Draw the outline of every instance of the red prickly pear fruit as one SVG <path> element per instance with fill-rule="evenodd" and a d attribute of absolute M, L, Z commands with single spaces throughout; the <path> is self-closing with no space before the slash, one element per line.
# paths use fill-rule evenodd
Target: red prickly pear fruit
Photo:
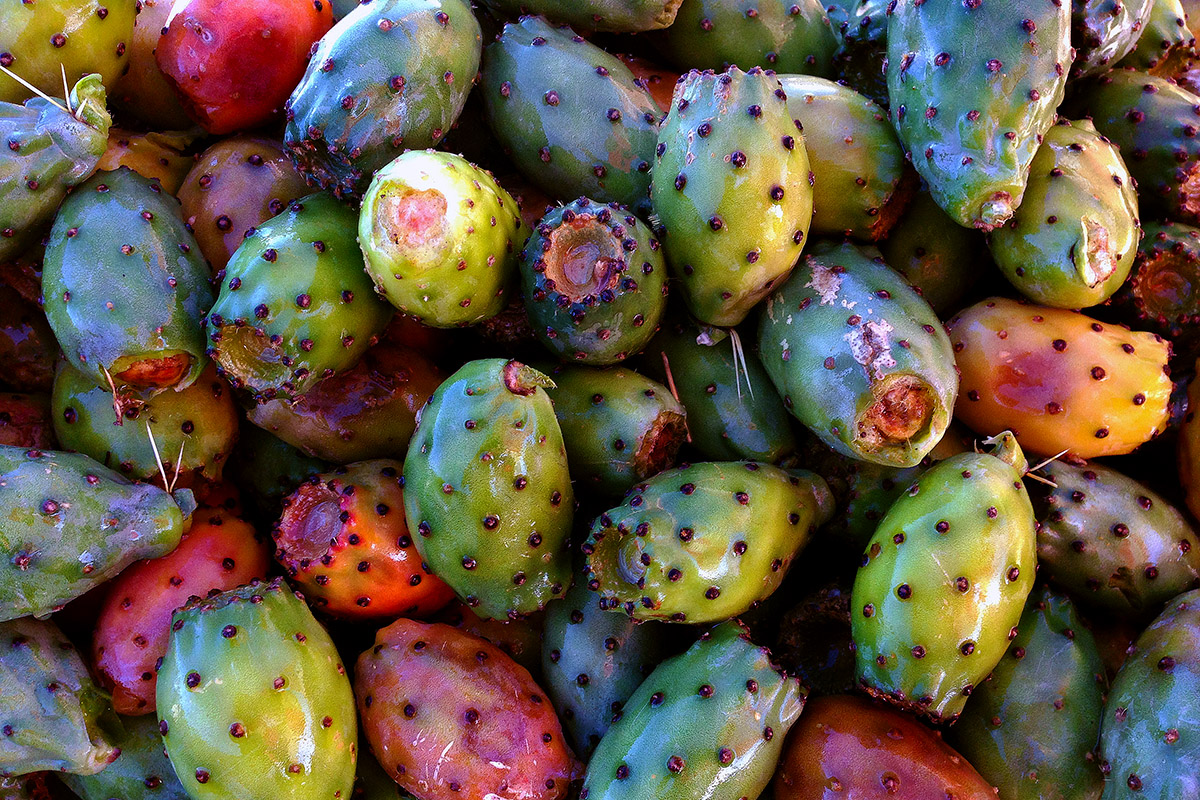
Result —
<path fill-rule="evenodd" d="M 284 512 L 273 534 L 277 547 L 276 558 L 313 607 L 335 617 L 353 619 L 390 619 L 402 615 L 424 616 L 438 610 L 453 598 L 453 591 L 442 581 L 431 574 L 414 547 L 405 516 L 400 462 L 383 459 L 363 461 L 312 478 L 284 501 Z"/>
<path fill-rule="evenodd" d="M 272 120 L 303 76 L 312 46 L 333 26 L 331 4 L 309 0 L 190 0 L 175 3 L 155 52 L 157 64 L 176 91 L 189 114 L 210 133 L 221 134 L 253 128 Z"/>
<path fill-rule="evenodd" d="M 203 481 L 196 484 L 191 487 L 197 503 L 200 507 L 219 510 L 232 517 L 245 518 L 240 489 L 234 483 L 227 481 Z"/>
<path fill-rule="evenodd" d="M 426 800 L 562 800 L 580 769 L 567 745 L 552 704 L 527 671 L 491 643 L 442 624 L 428 624 L 401 619 L 377 633 L 375 645 L 363 653 L 357 661 L 355 687 L 361 721 L 370 747 L 384 769 L 405 789 Z"/>
<path fill-rule="evenodd" d="M 101 684 L 112 692 L 114 708 L 123 715 L 152 714 L 156 709 L 157 664 L 166 652 L 173 612 L 190 598 L 231 589 L 266 575 L 270 561 L 268 549 L 249 524 L 217 509 L 198 509 L 191 530 L 173 552 L 161 558 L 139 562 L 126 569 L 110 583 L 92 638 L 92 667 Z"/>

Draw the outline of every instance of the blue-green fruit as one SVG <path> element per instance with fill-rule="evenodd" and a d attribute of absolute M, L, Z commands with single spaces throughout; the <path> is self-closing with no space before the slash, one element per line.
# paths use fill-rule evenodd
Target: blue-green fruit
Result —
<path fill-rule="evenodd" d="M 1073 77 L 1091 75 L 1101 73 L 1114 66 L 1137 47 L 1156 4 L 1155 0 L 1072 0 L 1070 5 L 1072 21 L 1072 42 L 1078 55 L 1071 71 Z"/>
<path fill-rule="evenodd" d="M 877 250 L 846 244 L 822 244 L 804 259 L 786 283 L 768 299 L 758 329 L 760 359 L 790 411 L 828 446 L 848 456 L 889 466 L 910 467 L 919 463 L 943 437 L 951 418 L 959 384 L 951 343 L 935 313 L 904 279 L 884 263 Z"/>
<path fill-rule="evenodd" d="M 921 475 L 885 515 L 863 555 L 852 593 L 851 616 L 859 682 L 865 691 L 937 722 L 952 722 L 960 715 L 970 693 L 990 674 L 1017 633 L 1017 625 L 1034 581 L 1036 540 L 1033 509 L 1021 479 L 1028 465 L 1011 432 L 986 441 L 996 447 L 992 453 L 967 453 L 944 460 Z"/>
<path fill-rule="evenodd" d="M 157 719 L 152 715 L 122 718 L 126 734 L 116 742 L 120 749 L 120 755 L 102 771 L 94 775 L 69 774 L 61 776 L 62 782 L 83 800 L 190 800 L 166 754 Z"/>
<path fill-rule="evenodd" d="M 631 33 L 666 28 L 674 22 L 681 0 L 484 0 L 483 4 L 492 9 L 514 17 L 523 14 L 541 14 L 552 20 L 568 24 L 581 30 Z"/>

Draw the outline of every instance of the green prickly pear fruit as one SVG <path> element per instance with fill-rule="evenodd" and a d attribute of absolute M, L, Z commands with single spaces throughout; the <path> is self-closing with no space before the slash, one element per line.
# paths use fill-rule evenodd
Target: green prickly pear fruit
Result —
<path fill-rule="evenodd" d="M 177 547 L 195 507 L 190 490 L 182 489 L 173 496 L 151 484 L 135 484 L 84 455 L 0 446 L 0 517 L 6 521 L 0 533 L 0 621 L 29 615 L 46 616 L 113 577 L 137 560 L 165 555 Z"/>
<path fill-rule="evenodd" d="M 1200 788 L 1200 743 L 1195 736 L 1200 724 L 1200 590 L 1178 595 L 1138 638 L 1128 658 L 1116 676 L 1108 697 L 1101 730 L 1100 748 L 1107 777 L 1103 800 L 1172 800 L 1195 796 Z"/>
<path fill-rule="evenodd" d="M 641 350 L 657 330 L 667 305 L 667 276 L 658 241 L 638 218 L 617 204 L 602 205 L 583 198 L 551 210 L 539 221 L 521 253 L 520 270 L 526 310 L 531 326 L 543 344 L 563 360 L 602 365 L 616 363 Z"/>
<path fill-rule="evenodd" d="M 618 368 L 603 370 L 581 367 L 566 367 L 551 373 L 556 386 L 548 390 L 564 439 L 572 478 L 581 488 L 585 486 L 603 496 L 619 496 L 631 486 L 672 466 L 687 434 L 686 411 L 666 387 L 628 369 Z"/>
<path fill-rule="evenodd" d="M 887 10 L 890 0 L 831 0 L 826 9 L 839 41 L 833 57 L 834 71 L 839 82 L 844 82 L 881 106 L 886 107 L 888 100 L 885 61 L 886 56 Z"/>
<path fill-rule="evenodd" d="M 1181 55 L 1185 58 L 1194 54 L 1195 38 L 1187 24 L 1188 16 L 1181 0 L 1153 0 L 1149 13 L 1135 47 L 1118 65 L 1148 70 L 1165 65 L 1172 56 Z"/>
<path fill-rule="evenodd" d="M 715 622 L 735 617 L 768 597 L 780 584 L 796 556 L 815 530 L 833 514 L 833 501 L 826 482 L 814 473 L 799 470 L 789 471 L 753 462 L 711 462 L 687 465 L 661 473 L 631 489 L 622 504 L 598 516 L 582 549 L 587 558 L 585 574 L 589 587 L 609 610 L 623 609 L 631 618 L 696 623 Z"/>
<path fill-rule="evenodd" d="M 779 79 L 787 97 L 788 113 L 801 123 L 805 146 L 815 180 L 811 232 L 815 235 L 844 236 L 867 241 L 876 241 L 886 238 L 893 225 L 899 220 L 916 189 L 916 175 L 906 165 L 904 155 L 883 109 L 851 88 L 821 78 L 802 75 L 780 75 Z"/>
<path fill-rule="evenodd" d="M 513 17 L 522 14 L 542 15 L 554 21 L 565 23 L 580 30 L 626 33 L 633 33 L 666 28 L 673 24 L 682 0 L 585 0 L 581 3 L 568 0 L 484 0 L 484 4 L 491 9 Z"/>
<path fill-rule="evenodd" d="M 606 612 L 583 581 L 578 581 L 562 600 L 551 603 L 547 610 L 541 650 L 544 682 L 576 753 L 586 756 L 594 749 L 625 702 L 667 652 L 668 634 L 656 623 L 639 623 L 620 615 Z"/>
<path fill-rule="evenodd" d="M 662 662 L 634 692 L 600 742 L 589 763 L 580 796 L 591 800 L 672 800 L 685 797 L 734 798 L 759 796 L 769 783 L 786 736 L 803 709 L 806 693 L 800 683 L 777 670 L 768 651 L 753 644 L 740 625 L 729 621 L 708 629 L 688 651 Z"/>
<path fill-rule="evenodd" d="M 78 652 L 53 622 L 26 618 L 0 622 L 0 726 L 0 776 L 20 775 L 45 770 L 93 774 L 102 770 L 119 756 L 120 750 L 116 743 L 122 731 L 120 720 L 112 710 L 108 695 L 95 686 Z"/>
<path fill-rule="evenodd" d="M 529 232 L 521 220 L 517 201 L 485 170 L 456 155 L 430 150 L 409 150 L 377 172 L 364 196 L 357 229 L 366 267 L 378 293 L 399 310 L 432 327 L 451 327 L 473 324 L 496 315 L 504 308 L 516 277 L 518 254 Z"/>
<path fill-rule="evenodd" d="M 666 31 L 663 40 L 666 55 L 680 68 L 724 70 L 734 65 L 744 70 L 759 67 L 782 73 L 798 73 L 832 77 L 832 58 L 839 42 L 821 0 L 682 0 L 675 21 Z"/>
<path fill-rule="evenodd" d="M 888 511 L 863 555 L 852 593 L 851 616 L 859 682 L 865 691 L 937 722 L 951 722 L 959 716 L 971 692 L 986 678 L 1008 649 L 1034 580 L 1036 541 L 1034 513 L 1021 479 L 1028 466 L 1013 434 L 1006 432 L 986 441 L 994 446 L 992 453 L 968 453 L 946 459 L 922 474 Z"/>
<path fill-rule="evenodd" d="M 333 465 L 327 461 L 307 454 L 263 429 L 253 425 L 243 425 L 235 455 L 229 460 L 234 473 L 232 477 L 262 513 L 262 521 L 269 523 L 277 519 L 282 501 L 302 483 L 316 475 L 329 470 Z"/>
<path fill-rule="evenodd" d="M 1156 613 L 1167 600 L 1200 584 L 1200 539 L 1181 512 L 1156 492 L 1108 467 L 1096 463 L 1081 467 L 1056 461 L 1043 468 L 1043 475 L 1055 485 L 1037 490 L 1039 512 L 1038 557 L 1040 574 L 1064 589 L 1080 603 L 1121 617 L 1145 618 Z"/>
<path fill-rule="evenodd" d="M 493 644 L 442 624 L 427 624 L 401 618 L 377 633 L 374 646 L 362 653 L 355 668 L 356 695 L 366 737 L 374 754 L 395 781 L 424 800 L 483 800 L 506 797 L 527 800 L 564 800 L 577 770 L 554 710 L 528 672 Z"/>
<path fill-rule="evenodd" d="M 124 165 L 148 179 L 158 181 L 161 187 L 170 194 L 178 197 L 180 188 L 194 161 L 194 157 L 183 153 L 200 135 L 193 131 L 160 133 L 155 131 L 140 133 L 114 126 L 110 128 L 106 150 L 97 165 L 99 170 L 114 171 Z"/>
<path fill-rule="evenodd" d="M 1200 352 L 1200 332 L 1195 324 L 1200 318 L 1200 229 L 1174 222 L 1148 222 L 1143 225 L 1144 236 L 1138 248 L 1130 278 L 1112 298 L 1112 305 L 1119 310 L 1121 320 L 1134 327 L 1154 332 L 1170 340 L 1172 344 L 1172 357 L 1184 364 L 1190 364 Z"/>
<path fill-rule="evenodd" d="M 124 719 L 125 735 L 115 741 L 120 750 L 119 756 L 99 773 L 92 775 L 65 774 L 60 779 L 82 800 L 177 800 L 190 800 L 165 753 L 163 738 L 159 731 L 158 722 L 154 715 Z"/>
<path fill-rule="evenodd" d="M 166 194 L 159 185 L 122 166 L 118 171 L 98 173 L 74 190 L 59 209 L 45 252 L 43 282 L 46 315 L 69 362 L 119 392 L 124 385 L 151 390 L 188 388 L 198 378 L 206 364 L 201 318 L 211 303 L 210 272 L 180 215 L 178 201 Z"/>
<path fill-rule="evenodd" d="M 54 96 L 63 90 L 64 82 L 74 83 L 92 72 L 106 85 L 111 86 L 123 71 L 128 60 L 128 44 L 131 40 L 138 7 L 135 0 L 55 0 L 51 2 L 25 2 L 0 3 L 0 66 L 10 70 L 45 94 Z M 32 95 L 31 89 L 0 70 L 0 102 L 21 103 Z"/>
<path fill-rule="evenodd" d="M 911 162 L 928 183 L 936 202 L 961 225 L 989 231 L 1007 222 L 1022 200 L 1030 165 L 1043 134 L 1050 128 L 1062 98 L 1071 61 L 1070 5 L 1064 2 L 1031 4 L 1017 0 L 960 3 L 956 0 L 899 0 L 890 12 L 887 34 L 887 75 L 890 115 Z M 986 43 L 978 37 L 979 31 L 987 31 Z"/>
<path fill-rule="evenodd" d="M 1104 668 L 1095 640 L 1067 598 L 1042 587 L 1031 593 L 1012 645 L 988 678 L 975 688 L 960 719 L 950 730 L 951 743 L 991 783 L 998 787 L 1000 800 L 1035 798 L 1046 800 L 1098 800 L 1104 779 L 1093 757 L 1103 712 L 1105 683 Z"/>
<path fill-rule="evenodd" d="M 67 100 L 69 111 L 56 102 L 40 97 L 27 100 L 23 106 L 0 101 L 0 139 L 7 141 L 9 151 L 0 162 L 0 262 L 14 259 L 38 242 L 69 191 L 92 174 L 105 151 L 111 119 L 105 107 L 106 93 L 99 75 L 89 74 L 77 82 Z M 11 80 L 0 72 L 0 82 Z M 4 17 L 6 5 L 0 11 L 0 20 Z"/>
<path fill-rule="evenodd" d="M 206 316 L 210 351 L 221 373 L 235 388 L 247 390 L 259 401 L 301 395 L 319 381 L 354 365 L 377 340 L 392 315 L 392 309 L 375 295 L 354 235 L 357 225 L 356 213 L 324 192 L 293 202 L 286 211 L 259 226 L 231 257 L 215 304 Z"/>
<path fill-rule="evenodd" d="M 174 614 L 168 648 L 158 675 L 157 708 L 161 732 L 171 763 L 191 800 L 268 800 L 349 798 L 354 778 L 357 748 L 357 722 L 350 683 L 338 652 L 303 600 L 278 578 L 268 583 L 257 582 L 203 599 L 196 598 Z"/>
<path fill-rule="evenodd" d="M 302 174 L 339 198 L 357 199 L 366 189 L 373 174 L 405 150 L 429 148 L 441 140 L 461 113 L 479 67 L 482 33 L 467 0 L 383 0 L 361 4 L 345 16 L 319 41 L 304 76 L 285 105 L 287 123 L 284 140 Z"/>
<path fill-rule="evenodd" d="M 1138 200 L 1133 181 L 1116 146 L 1097 133 L 1090 120 L 1074 121 L 1062 119 L 1048 130 L 1031 164 L 1024 200 L 1008 223 L 990 233 L 989 244 L 995 263 L 1014 286 L 1034 302 L 1058 308 L 1084 308 L 1106 301 L 1125 281 L 1134 262 L 1141 233 L 1138 216 Z"/>
<path fill-rule="evenodd" d="M 1076 59 L 1071 71 L 1073 78 L 1100 73 L 1114 66 L 1135 49 L 1150 18 L 1155 0 L 1071 0 L 1072 43 L 1076 51 Z"/>
<path fill-rule="evenodd" d="M 959 385 L 950 341 L 932 309 L 899 274 L 889 268 L 876 251 L 846 243 L 840 245 L 824 244 L 806 257 L 786 283 L 769 298 L 759 323 L 758 340 L 761 360 L 789 410 L 827 445 L 847 456 L 890 466 L 911 467 L 919 463 L 941 439 L 949 425 Z"/>
<path fill-rule="evenodd" d="M 404 500 L 408 523 L 417 530 L 416 547 L 428 566 L 481 616 L 487 618 L 518 617 L 541 609 L 549 600 L 563 595 L 570 584 L 569 537 L 575 503 L 563 440 L 546 388 L 554 385 L 545 375 L 516 361 L 487 359 L 468 362 L 440 386 L 422 412 L 404 463 Z"/>
<path fill-rule="evenodd" d="M 657 159 L 652 175 L 651 196 L 654 210 L 664 230 L 663 252 L 693 315 L 704 324 L 727 327 L 740 323 L 754 306 L 789 274 L 804 244 L 812 217 L 813 177 L 799 124 L 791 116 L 778 78 L 755 67 L 744 73 L 735 67 L 720 75 L 692 71 L 677 84 L 674 103 L 659 133 Z"/>
<path fill-rule="evenodd" d="M 501 35 L 484 50 L 481 89 L 491 130 L 522 174 L 552 197 L 565 201 L 584 196 L 598 202 L 618 202 L 641 214 L 648 211 L 647 190 L 661 111 L 647 90 L 620 60 L 583 39 L 568 27 L 555 27 L 541 17 L 523 17 L 519 22 L 506 24 Z"/>

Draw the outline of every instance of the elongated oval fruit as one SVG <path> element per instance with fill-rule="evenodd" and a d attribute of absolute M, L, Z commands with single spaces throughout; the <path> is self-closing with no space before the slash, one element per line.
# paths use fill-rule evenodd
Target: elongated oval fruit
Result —
<path fill-rule="evenodd" d="M 852 592 L 851 616 L 859 682 L 865 691 L 937 722 L 951 722 L 959 716 L 971 692 L 987 677 L 1008 648 L 1034 581 L 1036 541 L 1034 512 L 1021 479 L 1028 465 L 1011 432 L 987 441 L 995 446 L 992 453 L 966 453 L 946 459 L 919 476 L 905 494 L 891 506 L 863 554 Z"/>
<path fill-rule="evenodd" d="M 1101 323 L 1078 312 L 1042 307 L 993 296 L 966 309 L 949 321 L 948 328 L 962 380 L 954 417 L 983 435 L 998 428 L 1010 428 L 1025 449 L 1049 457 L 1065 450 L 1081 458 L 1129 453 L 1167 428 L 1172 383 L 1167 373 L 1170 345 L 1159 336 Z"/>

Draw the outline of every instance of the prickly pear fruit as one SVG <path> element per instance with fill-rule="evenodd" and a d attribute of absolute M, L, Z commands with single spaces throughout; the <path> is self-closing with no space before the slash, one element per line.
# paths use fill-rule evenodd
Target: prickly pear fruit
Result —
<path fill-rule="evenodd" d="M 1135 48 L 1149 19 L 1156 0 L 1072 0 L 1071 7 L 1072 41 L 1076 51 L 1076 59 L 1071 69 L 1072 77 L 1084 76 L 1103 72 L 1116 64 Z"/>
<path fill-rule="evenodd" d="M 233 478 L 253 502 L 252 506 L 261 512 L 263 521 L 269 523 L 277 519 L 282 500 L 304 482 L 313 476 L 329 470 L 333 465 L 326 461 L 306 454 L 268 432 L 253 425 L 244 425 L 234 457 L 230 461 L 234 473 Z"/>
<path fill-rule="evenodd" d="M 1127 661 L 1117 675 L 1109 693 L 1101 730 L 1100 748 L 1107 776 L 1103 800 L 1154 798 L 1160 800 L 1189 797 L 1197 794 L 1200 771 L 1200 744 L 1194 734 L 1200 727 L 1200 709 L 1196 700 L 1200 695 L 1200 589 L 1177 596 L 1138 638 Z"/>
<path fill-rule="evenodd" d="M 341 198 L 359 198 L 373 174 L 406 149 L 429 148 L 442 139 L 460 114 L 479 68 L 482 34 L 467 0 L 383 0 L 361 4 L 344 17 L 321 39 L 305 73 L 285 105 L 287 124 L 284 140 L 296 164 L 309 179 Z M 364 59 L 362 53 L 372 53 L 374 58 Z"/>
<path fill-rule="evenodd" d="M 982 434 L 1000 427 L 1010 428 L 1026 450 L 1048 456 L 1067 450 L 1079 459 L 1128 453 L 1166 428 L 1172 384 L 1166 372 L 1170 345 L 1156 335 L 1103 324 L 1078 312 L 1031 305 L 993 296 L 966 309 L 949 321 L 948 328 L 961 378 L 955 418 Z"/>
<path fill-rule="evenodd" d="M 111 578 L 137 560 L 165 555 L 178 545 L 194 506 L 190 490 L 179 490 L 174 497 L 154 485 L 133 483 L 84 455 L 0 446 L 0 517 L 6 521 L 0 532 L 0 621 L 28 615 L 45 616 Z"/>
<path fill-rule="evenodd" d="M 833 57 L 834 71 L 839 82 L 844 82 L 881 106 L 886 107 L 888 100 L 885 66 L 888 0 L 831 0 L 826 8 L 839 42 Z"/>
<path fill-rule="evenodd" d="M 117 390 L 125 385 L 147 389 L 186 388 L 198 378 L 206 363 L 201 318 L 211 303 L 210 272 L 179 213 L 179 203 L 157 184 L 122 166 L 118 171 L 98 173 L 71 193 L 59 210 L 45 251 L 43 281 L 46 315 L 69 362 Z"/>
<path fill-rule="evenodd" d="M 533 14 L 542 15 L 552 20 L 568 24 L 580 30 L 631 33 L 668 28 L 674 21 L 680 5 L 680 0 L 587 0 L 583 2 L 570 2 L 566 0 L 484 0 L 484 5 L 494 10 L 513 16 L 520 14 Z"/>
<path fill-rule="evenodd" d="M 154 130 L 169 131 L 186 129 L 193 124 L 167 79 L 157 65 L 155 52 L 175 0 L 141 0 L 132 34 L 128 42 L 128 66 L 118 78 L 112 90 L 112 102 L 122 113 L 131 115 Z"/>
<path fill-rule="evenodd" d="M 936 797 L 952 797 L 958 800 L 995 800 L 995 789 L 937 734 L 907 715 L 860 697 L 844 695 L 811 699 L 788 740 L 773 783 L 775 800 L 816 800 L 836 791 L 848 797 L 886 797 L 901 800 L 925 800 Z"/>
<path fill-rule="evenodd" d="M 1128 66 L 1148 70 L 1165 64 L 1166 60 L 1176 55 L 1189 56 L 1194 54 L 1195 37 L 1187 27 L 1187 14 L 1180 0 L 1153 0 L 1142 30 L 1134 49 L 1120 62 L 1120 66 Z"/>
<path fill-rule="evenodd" d="M 651 200 L 665 233 L 663 252 L 693 315 L 707 325 L 730 326 L 740 323 L 754 306 L 788 275 L 801 251 L 812 217 L 813 193 L 809 159 L 797 124 L 790 114 L 778 78 L 755 67 L 744 73 L 735 67 L 722 74 L 692 71 L 676 86 L 675 100 L 659 133 L 657 159 L 651 178 Z"/>
<path fill-rule="evenodd" d="M 1104 669 L 1095 641 L 1068 599 L 1043 587 L 1032 592 L 1011 647 L 986 681 L 976 687 L 959 721 L 951 729 L 951 743 L 988 781 L 998 787 L 1000 800 L 1034 797 L 1049 800 L 1098 800 L 1104 780 L 1093 755 L 1099 733 L 1106 684 Z"/>
<path fill-rule="evenodd" d="M 490 173 L 453 154 L 430 150 L 409 150 L 376 173 L 364 197 L 358 223 L 358 239 L 377 292 L 398 309 L 435 328 L 468 325 L 496 315 L 505 306 L 516 275 L 518 255 L 528 233 L 513 197 L 497 183 Z"/>
<path fill-rule="evenodd" d="M 226 591 L 266 576 L 270 563 L 269 549 L 249 524 L 225 512 L 210 508 L 199 508 L 192 526 L 177 548 L 162 557 L 134 563 L 109 583 L 92 636 L 91 661 L 100 684 L 111 691 L 116 712 L 126 715 L 152 714 L 156 711 L 157 663 L 166 653 L 173 612 L 187 603 L 190 596 L 202 597 L 214 591 Z"/>
<path fill-rule="evenodd" d="M 1106 613 L 1142 619 L 1157 612 L 1165 601 L 1200 584 L 1200 539 L 1184 516 L 1160 494 L 1112 469 L 1096 463 L 1081 467 L 1057 461 L 1046 466 L 1041 473 L 1056 486 L 1037 489 L 1039 512 L 1038 555 L 1040 575 L 1059 585 L 1081 604 L 1102 609 Z"/>
<path fill-rule="evenodd" d="M 545 614 L 541 612 L 518 619 L 481 619 L 463 602 L 454 600 L 434 616 L 431 621 L 449 625 L 471 635 L 489 641 L 523 667 L 528 670 L 535 680 L 540 680 L 541 669 L 542 630 Z"/>
<path fill-rule="evenodd" d="M 53 449 L 56 445 L 51 418 L 50 399 L 47 395 L 34 394 L 0 393 L 0 445 L 7 445 L 30 449 Z"/>
<path fill-rule="evenodd" d="M 197 598 L 174 614 L 168 648 L 158 675 L 157 705 L 160 728 L 169 758 L 192 800 L 269 800 L 349 798 L 354 778 L 357 747 L 357 728 L 353 694 L 345 669 L 332 642 L 302 600 L 277 578 L 269 583 L 255 582 L 202 600 Z"/>
<path fill-rule="evenodd" d="M 286 211 L 259 226 L 230 258 L 217 301 L 206 317 L 210 352 L 218 365 L 218 371 L 236 388 L 246 389 L 259 401 L 299 395 L 324 378 L 352 366 L 373 345 L 391 317 L 391 308 L 375 296 L 354 237 L 356 214 L 326 193 L 317 193 L 293 202 Z"/>
<path fill-rule="evenodd" d="M 51 2 L 25 2 L 5 2 L 0 8 L 0 64 L 48 95 L 55 96 L 62 90 L 64 81 L 73 83 L 90 74 L 96 74 L 105 85 L 112 86 L 125 67 L 137 9 L 136 0 L 55 0 Z M 21 103 L 34 93 L 12 77 L 0 71 L 0 102 Z"/>
<path fill-rule="evenodd" d="M 1138 248 L 1130 278 L 1113 297 L 1112 304 L 1119 309 L 1123 320 L 1142 329 L 1157 333 L 1171 341 L 1173 357 L 1188 365 L 1200 352 L 1200 283 L 1200 229 L 1178 223 L 1166 222 L 1144 223 L 1144 236 Z"/>
<path fill-rule="evenodd" d="M 680 76 L 679 73 L 662 67 L 656 63 L 638 56 L 625 54 L 617 54 L 618 59 L 629 68 L 635 79 L 635 83 L 640 81 L 642 87 L 648 91 L 663 114 L 670 106 L 674 86 Z"/>
<path fill-rule="evenodd" d="M 890 507 L 863 555 L 852 593 L 851 616 L 860 684 L 865 691 L 937 722 L 952 722 L 961 712 L 971 692 L 989 675 L 1008 647 L 1034 581 L 1036 541 L 1034 513 L 1021 479 L 1028 465 L 1012 433 L 1006 432 L 986 441 L 994 446 L 992 453 L 967 453 L 944 460 L 919 476 L 905 494 Z"/>
<path fill-rule="evenodd" d="M 1125 281 L 1134 262 L 1140 233 L 1137 193 L 1117 147 L 1097 133 L 1091 122 L 1061 119 L 1047 131 L 1032 163 L 1023 202 L 1010 221 L 990 234 L 989 245 L 996 264 L 1013 285 L 1033 302 L 1060 308 L 1084 308 L 1106 301 Z"/>
<path fill-rule="evenodd" d="M 178 196 L 179 189 L 193 162 L 193 157 L 182 153 L 198 137 L 191 132 L 175 133 L 162 133 L 156 132 L 140 133 L 112 126 L 109 130 L 106 150 L 97 165 L 99 170 L 114 171 L 123 165 L 151 180 L 156 180 L 169 194 Z"/>
<path fill-rule="evenodd" d="M 92 174 L 105 151 L 111 119 L 105 107 L 106 93 L 98 75 L 91 74 L 80 80 L 71 91 L 68 111 L 59 104 L 43 98 L 32 98 L 22 106 L 6 102 L 0 103 L 0 138 L 7 142 L 9 151 L 0 162 L 0 261 L 8 261 L 19 256 L 42 236 L 68 192 Z M 0 82 L 10 80 L 0 72 Z"/>
<path fill-rule="evenodd" d="M 190 800 L 166 755 L 157 720 L 152 716 L 122 720 L 126 734 L 115 741 L 121 752 L 114 761 L 95 775 L 68 774 L 60 776 L 64 784 L 82 800 L 150 800 Z"/>
<path fill-rule="evenodd" d="M 0 385 L 5 385 L 17 391 L 30 392 L 47 391 L 52 388 L 56 364 L 60 357 L 56 339 L 37 303 L 25 300 L 18 291 L 0 282 L 0 361 L 4 366 L 0 379 Z"/>
<path fill-rule="evenodd" d="M 906 165 L 903 152 L 883 109 L 851 88 L 821 78 L 802 75 L 782 75 L 778 77 L 788 98 L 787 107 L 790 114 L 801 123 L 805 145 L 815 182 L 811 233 L 815 235 L 846 236 L 869 241 L 884 239 L 902 214 L 916 189 L 917 177 Z"/>
<path fill-rule="evenodd" d="M 401 786 L 427 800 L 509 798 L 527 800 L 562 800 L 575 773 L 575 763 L 550 703 L 527 672 L 491 643 L 446 626 L 401 619 L 378 632 L 374 646 L 360 655 L 355 672 L 356 695 L 366 737 L 378 761 Z"/>
<path fill-rule="evenodd" d="M 310 194 L 303 177 L 295 169 L 282 145 L 274 140 L 249 136 L 235 136 L 221 140 L 200 154 L 178 193 L 184 218 L 193 231 L 202 252 L 214 271 L 224 269 L 232 255 L 245 239 L 248 231 L 284 211 L 292 201 Z"/>
<path fill-rule="evenodd" d="M 1177 448 L 1178 472 L 1186 504 L 1194 517 L 1200 517 L 1200 412 L 1200 381 L 1193 380 L 1188 388 L 1189 411 L 1185 415 L 1181 429 Z"/>
<path fill-rule="evenodd" d="M 823 4 L 818 0 L 683 0 L 680 4 L 675 22 L 666 30 L 663 40 L 666 55 L 681 68 L 724 70 L 733 64 L 746 71 L 756 66 L 782 73 L 799 73 L 832 77 L 832 59 L 837 46 L 837 37 Z"/>
<path fill-rule="evenodd" d="M 781 469 L 753 462 L 711 462 L 688 465 L 659 474 L 632 489 L 623 503 L 596 518 L 582 550 L 587 557 L 585 574 L 589 587 L 610 610 L 623 609 L 631 618 L 696 623 L 721 621 L 739 615 L 770 595 L 780 585 L 793 560 L 817 527 L 829 519 L 834 509 L 826 482 L 814 473 Z"/>
<path fill-rule="evenodd" d="M 417 530 L 416 548 L 435 574 L 442 578 L 482 617 L 500 618 L 518 616 L 541 609 L 549 600 L 563 595 L 570 582 L 569 539 L 574 500 L 561 431 L 545 388 L 554 385 L 545 375 L 516 361 L 489 359 L 468 362 L 440 386 L 421 415 L 404 464 L 404 500 L 408 523 Z"/>
<path fill-rule="evenodd" d="M 1021 203 L 1030 165 L 1043 134 L 1051 127 L 1064 94 L 1067 72 L 1072 60 L 1069 3 L 1042 2 L 1030 4 L 1014 0 L 961 3 L 956 0 L 900 0 L 890 12 L 887 34 L 887 80 L 891 118 L 910 160 L 928 184 L 937 203 L 961 225 L 989 231 L 1005 223 Z M 978 34 L 987 31 L 986 44 Z"/>
<path fill-rule="evenodd" d="M 759 324 L 758 338 L 761 361 L 791 413 L 827 445 L 847 456 L 890 466 L 916 466 L 945 435 L 959 386 L 950 342 L 932 309 L 899 274 L 888 268 L 876 250 L 845 244 L 820 246 L 806 257 L 786 283 L 769 297 Z"/>
<path fill-rule="evenodd" d="M 120 721 L 113 712 L 108 695 L 95 686 L 78 652 L 53 622 L 26 618 L 0 622 L 0 716 L 4 721 L 0 743 L 0 774 L 7 776 L 49 770 L 91 774 L 101 771 L 117 757 L 120 751 L 115 742 L 121 731 Z"/>
<path fill-rule="evenodd" d="M 638 218 L 617 204 L 602 205 L 583 198 L 553 209 L 539 221 L 521 253 L 520 268 L 526 311 L 539 340 L 563 360 L 601 365 L 616 363 L 641 350 L 654 334 L 667 306 L 667 276 L 658 241 Z"/>
<path fill-rule="evenodd" d="M 585 196 L 597 202 L 618 202 L 641 214 L 648 211 L 647 190 L 661 111 L 649 93 L 620 60 L 583 39 L 567 27 L 556 27 L 539 17 L 525 17 L 519 22 L 506 24 L 500 37 L 485 49 L 481 85 L 490 127 L 513 162 L 528 179 L 555 198 L 566 201 Z"/>
<path fill-rule="evenodd" d="M 697 642 L 684 653 L 662 662 L 632 694 L 596 749 L 589 764 L 580 796 L 589 800 L 619 800 L 626 797 L 654 800 L 688 797 L 734 798 L 759 796 L 769 782 L 787 733 L 800 715 L 807 694 L 798 681 L 776 670 L 768 650 L 754 645 L 739 624 L 728 621 L 705 631 Z"/>

